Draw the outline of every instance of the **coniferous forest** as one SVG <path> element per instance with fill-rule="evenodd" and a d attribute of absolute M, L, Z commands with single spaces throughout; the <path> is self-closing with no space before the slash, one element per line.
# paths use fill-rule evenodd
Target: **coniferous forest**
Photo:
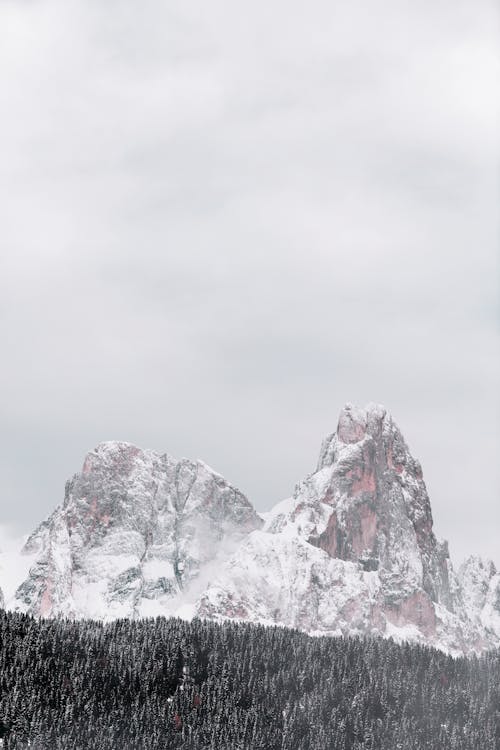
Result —
<path fill-rule="evenodd" d="M 157 618 L 143 621 L 120 620 L 107 625 L 94 622 L 40 621 L 24 615 L 0 611 L 0 731 L 4 748 L 33 748 L 37 750 L 161 750 L 179 748 L 187 750 L 374 750 L 500 750 L 500 654 L 494 651 L 479 658 L 456 659 L 429 648 L 376 639 L 310 637 L 295 631 L 253 625 Z"/>

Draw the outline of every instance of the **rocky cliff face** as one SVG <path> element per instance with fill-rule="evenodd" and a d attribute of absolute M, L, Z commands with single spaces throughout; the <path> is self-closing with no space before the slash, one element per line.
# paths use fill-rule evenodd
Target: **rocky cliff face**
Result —
<path fill-rule="evenodd" d="M 204 464 L 139 449 L 131 444 L 113 442 L 101 444 L 86 457 L 82 471 L 67 483 L 64 504 L 28 538 L 24 552 L 34 557 L 34 563 L 27 578 L 18 589 L 16 596 L 17 607 L 36 615 L 105 618 L 144 615 L 168 612 L 181 593 L 191 587 L 201 571 L 222 552 L 230 550 L 248 533 L 260 527 L 262 522 L 244 495 Z"/>
<path fill-rule="evenodd" d="M 461 590 L 463 594 L 463 605 L 468 618 L 484 629 L 488 635 L 500 635 L 500 574 L 491 560 L 484 561 L 477 556 L 470 556 L 459 569 L 459 578 Z"/>
<path fill-rule="evenodd" d="M 460 654 L 500 645 L 500 576 L 493 565 L 472 557 L 455 575 L 446 544 L 435 537 L 429 500 L 418 461 L 413 458 L 397 425 L 382 406 L 372 405 L 363 410 L 347 404 L 340 415 L 337 430 L 323 442 L 316 470 L 296 487 L 292 497 L 278 504 L 262 521 L 243 494 L 201 462 L 181 461 L 124 443 L 104 443 L 87 456 L 81 473 L 68 482 L 64 504 L 28 539 L 24 550 L 34 561 L 11 606 L 39 615 L 108 618 L 166 614 L 241 619 L 295 627 L 316 634 L 372 634 L 420 641 Z"/>
<path fill-rule="evenodd" d="M 434 537 L 431 508 L 419 463 L 412 457 L 400 431 L 383 407 L 372 405 L 362 410 L 347 404 L 340 416 L 337 431 L 323 442 L 316 471 L 297 486 L 292 499 L 282 502 L 269 515 L 264 529 L 251 535 L 200 599 L 199 613 L 211 617 L 234 617 L 280 623 L 318 633 L 371 633 L 423 641 L 457 652 L 479 650 L 500 641 L 500 628 L 491 614 L 499 584 L 489 568 L 480 584 L 482 598 L 470 598 L 466 571 L 459 582 L 450 562 L 447 545 Z M 477 615 L 478 608 L 487 613 L 490 629 L 486 631 L 484 618 Z"/>

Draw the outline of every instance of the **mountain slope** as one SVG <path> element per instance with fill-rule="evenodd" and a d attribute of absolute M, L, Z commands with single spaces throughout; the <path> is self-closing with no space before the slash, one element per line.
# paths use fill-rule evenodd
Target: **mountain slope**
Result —
<path fill-rule="evenodd" d="M 259 527 L 262 522 L 244 495 L 204 464 L 140 449 L 128 443 L 111 442 L 101 444 L 86 457 L 82 471 L 67 483 L 64 503 L 28 539 L 23 552 L 34 556 L 34 563 L 27 578 L 16 592 L 16 607 L 37 615 L 106 618 L 139 616 L 166 612 L 178 602 L 182 591 L 189 588 L 204 567 L 226 549 L 232 549 L 242 536 Z"/>
<path fill-rule="evenodd" d="M 455 574 L 446 545 L 434 535 L 431 507 L 419 463 L 413 458 L 396 423 L 383 407 L 371 404 L 363 410 L 348 404 L 341 412 L 337 429 L 323 442 L 316 470 L 297 485 L 292 497 L 276 505 L 263 522 L 244 495 L 201 462 L 176 459 L 124 443 L 103 443 L 87 456 L 82 471 L 67 483 L 64 503 L 30 536 L 23 550 L 32 560 L 30 571 L 7 606 L 41 616 L 91 617 L 101 619 L 149 616 L 159 614 L 245 620 L 290 626 L 315 634 L 373 634 L 428 643 L 455 653 L 469 653 L 500 645 L 500 576 L 493 565 L 473 557 Z"/>
<path fill-rule="evenodd" d="M 500 635 L 500 574 L 491 560 L 484 561 L 477 556 L 471 556 L 461 566 L 458 573 L 463 597 L 464 607 L 468 617 L 489 633 Z"/>
<path fill-rule="evenodd" d="M 213 618 L 237 617 L 291 626 L 317 633 L 369 633 L 428 642 L 460 654 L 500 643 L 500 628 L 496 619 L 500 609 L 493 593 L 483 595 L 485 600 L 466 607 L 463 601 L 472 601 L 465 575 L 461 584 L 453 570 L 446 545 L 434 536 L 431 508 L 419 463 L 412 457 L 397 425 L 384 408 L 373 404 L 362 410 L 347 404 L 340 416 L 337 431 L 322 444 L 317 470 L 297 486 L 292 498 L 278 505 L 268 516 L 264 530 L 252 533 L 199 600 L 198 613 Z M 476 607 L 489 613 L 488 630 Z"/>

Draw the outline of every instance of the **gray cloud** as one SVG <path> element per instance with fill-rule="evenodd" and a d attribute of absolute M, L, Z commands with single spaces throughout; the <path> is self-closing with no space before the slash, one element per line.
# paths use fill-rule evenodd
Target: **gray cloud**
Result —
<path fill-rule="evenodd" d="M 498 192 L 499 58 L 494 3 L 426 2 L 333 3 L 257 2 L 246 8 L 221 0 L 208 4 L 113 2 L 39 0 L 0 3 L 0 126 L 2 153 L 0 306 L 2 423 L 0 502 L 4 519 L 28 530 L 60 501 L 65 478 L 80 467 L 85 452 L 101 440 L 116 438 L 205 460 L 241 487 L 261 510 L 290 493 L 295 482 L 314 467 L 321 438 L 333 428 L 344 401 L 381 401 L 394 413 L 414 453 L 421 459 L 432 500 L 438 535 L 447 536 L 457 557 L 476 551 L 498 558 L 499 499 Z"/>

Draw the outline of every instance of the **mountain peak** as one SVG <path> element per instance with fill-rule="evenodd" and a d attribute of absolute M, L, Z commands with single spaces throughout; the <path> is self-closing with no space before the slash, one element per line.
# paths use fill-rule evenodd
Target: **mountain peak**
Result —
<path fill-rule="evenodd" d="M 421 641 L 457 653 L 469 653 L 500 644 L 500 575 L 491 562 L 472 556 L 455 575 L 446 545 L 434 535 L 431 507 L 419 462 L 412 456 L 399 427 L 384 406 L 370 403 L 363 408 L 347 403 L 341 411 L 336 430 L 323 441 L 316 470 L 298 484 L 292 496 L 267 512 L 265 525 L 244 495 L 202 461 L 181 460 L 122 441 L 105 441 L 87 454 L 82 470 L 67 483 L 64 502 L 29 538 L 24 551 L 34 557 L 28 577 L 18 589 L 13 606 L 36 615 L 100 618 L 138 617 L 162 614 L 197 615 L 218 619 L 230 618 L 285 625 L 318 634 L 369 634 Z"/>
<path fill-rule="evenodd" d="M 412 456 L 399 428 L 384 406 L 369 403 L 364 409 L 347 403 L 340 413 L 337 430 L 323 441 L 316 471 L 298 484 L 291 499 L 281 502 L 268 514 L 264 531 L 252 534 L 200 601 L 200 612 L 209 617 L 239 617 L 276 622 L 318 633 L 369 633 L 427 642 L 457 653 L 479 650 L 500 640 L 500 625 L 491 631 L 499 636 L 486 636 L 483 623 L 464 610 L 462 591 L 449 559 L 447 543 L 435 539 L 431 508 L 419 462 Z M 493 610 L 495 578 L 491 580 L 489 591 L 478 604 Z M 487 622 L 496 622 L 492 614 Z"/>
<path fill-rule="evenodd" d="M 82 470 L 67 483 L 63 504 L 31 535 L 25 546 L 25 553 L 37 555 L 27 580 L 17 590 L 18 607 L 41 616 L 101 617 L 136 616 L 171 611 L 180 594 L 197 579 L 200 570 L 224 550 L 261 525 L 262 521 L 243 494 L 205 464 L 141 449 L 131 443 L 110 441 L 101 443 L 86 455 Z"/>
<path fill-rule="evenodd" d="M 144 450 L 129 442 L 112 440 L 114 441 L 102 441 L 92 450 L 88 452 L 85 458 L 82 469 L 82 474 L 89 474 L 98 470 L 98 467 L 103 467 L 107 466 L 112 470 L 118 472 L 122 471 L 127 467 L 132 468 L 132 465 L 139 460 L 144 460 L 147 454 L 153 452 Z"/>
<path fill-rule="evenodd" d="M 341 411 L 336 431 L 325 438 L 322 444 L 316 470 L 319 471 L 328 466 L 345 463 L 351 465 L 357 462 L 373 464 L 375 452 L 377 464 L 400 474 L 406 471 L 414 474 L 417 479 L 422 479 L 422 470 L 419 462 L 412 457 L 400 429 L 387 409 L 380 404 L 370 403 L 363 408 L 347 403 Z"/>
<path fill-rule="evenodd" d="M 348 444 L 358 442 L 364 438 L 367 433 L 373 435 L 380 431 L 381 425 L 387 414 L 385 407 L 379 404 L 369 403 L 366 407 L 362 408 L 347 402 L 340 414 L 336 433 L 339 441 Z"/>

